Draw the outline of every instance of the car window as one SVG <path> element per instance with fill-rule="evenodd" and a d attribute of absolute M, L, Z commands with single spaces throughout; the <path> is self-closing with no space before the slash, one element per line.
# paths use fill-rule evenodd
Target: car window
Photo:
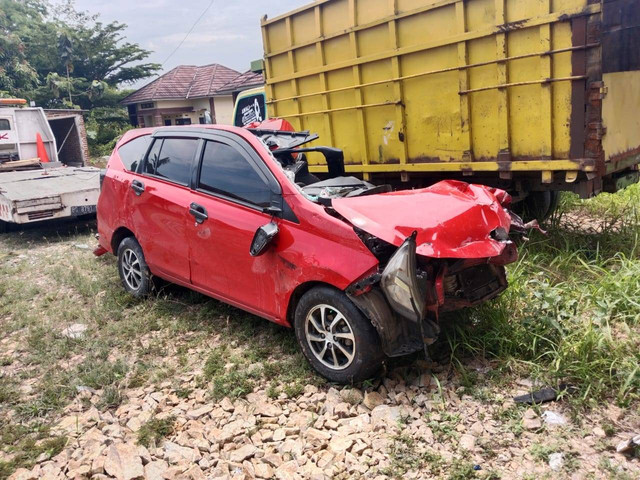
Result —
<path fill-rule="evenodd" d="M 8 119 L 0 119 L 0 131 L 3 131 L 10 130 L 10 123 Z"/>
<path fill-rule="evenodd" d="M 191 177 L 191 170 L 196 151 L 198 147 L 198 139 L 166 138 L 162 142 L 158 141 L 155 142 L 149 154 L 146 164 L 145 172 L 151 174 L 155 175 L 180 184 L 187 185 Z"/>
<path fill-rule="evenodd" d="M 144 168 L 144 173 L 155 175 L 155 167 L 158 161 L 159 156 L 163 141 L 162 139 L 158 139 L 154 141 L 154 142 L 149 152 Z"/>
<path fill-rule="evenodd" d="M 262 207 L 268 207 L 271 202 L 271 191 L 267 183 L 242 154 L 233 147 L 217 142 L 208 141 L 205 145 L 198 187 L 202 190 L 223 195 Z"/>
<path fill-rule="evenodd" d="M 151 135 L 144 135 L 128 142 L 118 149 L 118 154 L 125 168 L 130 171 L 137 171 L 139 164 L 144 157 L 148 149 L 151 139 Z"/>

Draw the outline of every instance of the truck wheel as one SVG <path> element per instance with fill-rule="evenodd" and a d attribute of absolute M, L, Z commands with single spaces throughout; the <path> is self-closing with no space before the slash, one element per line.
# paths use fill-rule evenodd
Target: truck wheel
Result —
<path fill-rule="evenodd" d="M 370 378 L 379 372 L 384 356 L 378 335 L 371 323 L 342 292 L 328 287 L 315 287 L 303 295 L 296 308 L 294 325 L 297 339 L 305 356 L 316 371 L 331 381 L 344 384 L 356 383 Z"/>
<path fill-rule="evenodd" d="M 6 233 L 8 230 L 8 226 L 7 222 L 1 221 L 0 219 L 0 234 Z"/>
<path fill-rule="evenodd" d="M 544 192 L 531 192 L 522 203 L 522 216 L 525 221 L 537 220 L 541 222 L 551 217 L 558 206 L 559 192 L 546 191 Z"/>
<path fill-rule="evenodd" d="M 125 289 L 134 296 L 140 298 L 148 295 L 151 291 L 152 286 L 151 273 L 146 263 L 142 249 L 136 239 L 132 237 L 126 237 L 120 244 L 117 251 L 118 269 L 122 283 Z"/>

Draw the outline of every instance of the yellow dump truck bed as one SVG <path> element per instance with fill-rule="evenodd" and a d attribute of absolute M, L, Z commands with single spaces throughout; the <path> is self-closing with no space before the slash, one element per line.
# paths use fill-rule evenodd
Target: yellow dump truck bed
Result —
<path fill-rule="evenodd" d="M 470 180 L 505 186 L 515 191 L 574 190 L 586 196 L 619 186 L 621 179 L 635 179 L 640 153 L 640 14 L 640 0 L 320 0 L 285 15 L 262 21 L 269 116 L 287 118 L 296 128 L 320 133 L 320 142 L 344 149 L 348 172 L 386 180 L 397 178 L 420 184 L 439 177 L 465 176 Z M 319 158 L 312 170 L 322 172 Z"/>

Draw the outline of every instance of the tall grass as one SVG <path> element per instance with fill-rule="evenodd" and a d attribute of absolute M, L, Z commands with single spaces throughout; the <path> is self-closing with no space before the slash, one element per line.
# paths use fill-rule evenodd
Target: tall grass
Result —
<path fill-rule="evenodd" d="M 581 201 L 570 195 L 563 196 L 559 211 L 551 221 L 548 236 L 534 235 L 530 241 L 522 246 L 520 260 L 509 269 L 510 288 L 500 299 L 476 309 L 458 314 L 447 335 L 455 356 L 482 354 L 497 361 L 500 367 L 520 375 L 530 375 L 552 384 L 567 383 L 577 388 L 579 394 L 573 398 L 585 401 L 612 397 L 626 406 L 640 398 L 640 186 L 636 185 L 615 195 L 603 195 L 589 201 Z"/>

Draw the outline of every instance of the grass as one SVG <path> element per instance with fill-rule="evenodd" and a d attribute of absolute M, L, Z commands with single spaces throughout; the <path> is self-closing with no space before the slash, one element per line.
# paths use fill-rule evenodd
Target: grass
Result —
<path fill-rule="evenodd" d="M 49 429 L 79 393 L 76 387 L 85 386 L 97 390 L 98 409 L 113 409 L 127 400 L 124 390 L 170 384 L 179 399 L 192 398 L 196 389 L 206 389 L 213 400 L 244 397 L 260 386 L 271 399 L 299 397 L 308 384 L 323 386 L 326 382 L 313 373 L 302 356 L 292 332 L 185 289 L 166 285 L 150 299 L 137 300 L 123 293 L 112 256 L 97 258 L 75 244 L 93 245 L 94 225 L 66 224 L 14 232 L 0 237 L 0 337 L 11 341 L 15 351 L 0 355 L 0 459 L 0 480 L 18 467 L 31 465 L 40 454 L 57 451 L 67 441 L 50 435 Z M 485 404 L 497 402 L 492 396 L 516 376 L 532 377 L 550 384 L 571 383 L 578 391 L 568 397 L 577 407 L 587 408 L 613 401 L 626 408 L 637 408 L 640 392 L 640 223 L 640 185 L 615 195 L 604 195 L 585 202 L 564 194 L 558 214 L 551 220 L 549 237 L 534 234 L 521 248 L 521 259 L 509 269 L 510 288 L 496 301 L 442 320 L 446 330 L 436 347 L 445 350 L 459 374 L 458 393 Z M 473 472 L 461 458 L 444 462 L 435 452 L 401 434 L 393 440 L 389 476 L 399 477 L 419 466 L 442 478 L 489 478 L 486 472 Z M 438 441 L 451 442 L 460 434 L 455 428 L 466 420 L 446 413 L 450 384 L 434 376 L 437 385 L 432 401 L 439 410 L 440 418 L 425 418 Z M 522 440 L 522 406 L 494 408 L 493 420 Z M 168 434 L 168 422 L 157 420 L 143 427 L 140 442 L 157 443 Z M 489 358 L 493 371 L 482 377 L 466 366 L 471 357 Z M 82 338 L 70 339 L 61 334 L 64 327 L 78 322 L 89 328 Z M 196 383 L 182 383 L 180 376 L 202 370 Z M 607 435 L 616 435 L 616 426 L 601 424 Z M 27 380 L 32 386 L 31 391 L 19 388 Z"/>
<path fill-rule="evenodd" d="M 604 195 L 588 201 L 580 201 L 570 195 L 564 195 L 560 209 L 552 221 L 549 236 L 532 235 L 531 241 L 522 246 L 520 260 L 509 269 L 510 288 L 498 300 L 455 316 L 446 336 L 455 363 L 463 363 L 464 358 L 478 354 L 498 361 L 499 368 L 515 374 L 532 376 L 552 385 L 567 383 L 579 388 L 572 400 L 582 406 L 594 405 L 604 398 L 613 397 L 620 405 L 629 406 L 640 398 L 640 270 L 640 184 L 616 195 Z M 585 221 L 572 220 L 578 211 Z"/>
<path fill-rule="evenodd" d="M 153 418 L 141 426 L 137 434 L 137 442 L 142 445 L 148 448 L 154 447 L 159 445 L 163 439 L 169 436 L 174 432 L 176 419 L 174 416 L 164 418 Z"/>
<path fill-rule="evenodd" d="M 51 458 L 61 452 L 67 443 L 66 437 L 51 437 L 47 427 L 37 422 L 25 425 L 0 422 L 0 441 L 3 448 L 12 458 L 8 461 L 0 461 L 0 478 L 6 478 L 18 468 L 22 467 L 29 468 L 35 464 L 36 459 L 45 453 L 47 458 Z"/>

